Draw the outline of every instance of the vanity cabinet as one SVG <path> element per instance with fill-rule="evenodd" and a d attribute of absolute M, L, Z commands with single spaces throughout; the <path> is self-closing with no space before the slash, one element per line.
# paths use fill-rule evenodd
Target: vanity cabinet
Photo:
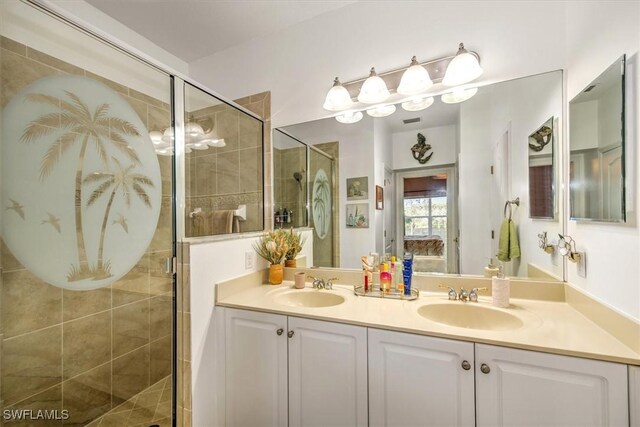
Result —
<path fill-rule="evenodd" d="M 368 426 L 367 401 L 367 328 L 337 323 L 225 308 L 225 354 L 226 406 L 225 423 L 226 427 L 265 426 Z"/>
<path fill-rule="evenodd" d="M 630 413 L 630 423 L 631 427 L 640 427 L 640 366 L 629 366 L 629 391 Z"/>
<path fill-rule="evenodd" d="M 287 316 L 226 308 L 225 313 L 225 357 L 226 361 L 225 376 L 226 390 L 225 409 L 226 427 L 236 426 L 287 426 L 287 388 Z"/>
<path fill-rule="evenodd" d="M 473 343 L 388 331 L 369 329 L 368 334 L 370 426 L 473 426 L 475 422 L 474 401 L 474 347 Z"/>
<path fill-rule="evenodd" d="M 629 426 L 629 415 L 627 377 L 627 366 L 621 364 L 479 344 L 475 344 L 476 368 L 476 412 L 477 426 L 573 426 Z"/>

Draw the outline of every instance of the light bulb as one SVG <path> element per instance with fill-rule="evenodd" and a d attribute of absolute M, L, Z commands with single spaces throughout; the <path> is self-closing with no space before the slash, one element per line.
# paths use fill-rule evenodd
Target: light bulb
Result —
<path fill-rule="evenodd" d="M 334 80 L 333 86 L 331 88 L 328 92 L 324 103 L 323 108 L 330 111 L 339 111 L 351 108 L 353 104 L 353 102 L 349 93 L 346 88 L 342 85 L 337 76 Z"/>
<path fill-rule="evenodd" d="M 459 103 L 467 100 L 474 96 L 477 92 L 478 88 L 465 89 L 461 88 L 456 88 L 453 92 L 441 95 L 442 102 L 449 104 Z"/>
<path fill-rule="evenodd" d="M 458 52 L 448 65 L 445 75 L 442 81 L 443 85 L 448 86 L 454 86 L 461 85 L 476 79 L 483 73 L 483 69 L 481 68 L 477 57 L 467 51 L 464 47 L 463 43 L 460 42 Z"/>
<path fill-rule="evenodd" d="M 157 131 L 152 131 L 148 133 L 151 140 L 155 147 L 156 146 L 164 143 L 162 139 L 163 135 L 161 132 Z"/>
<path fill-rule="evenodd" d="M 420 111 L 425 109 L 431 106 L 434 102 L 434 97 L 415 97 L 407 101 L 402 103 L 401 105 L 404 110 L 409 111 Z"/>
<path fill-rule="evenodd" d="M 345 112 L 335 117 L 338 122 L 346 124 L 350 124 L 355 123 L 359 121 L 363 118 L 363 116 L 362 112 L 358 111 L 345 111 Z"/>
<path fill-rule="evenodd" d="M 385 101 L 390 95 L 390 94 L 383 79 L 378 76 L 377 75 L 373 66 L 370 71 L 370 75 L 364 82 L 360 90 L 358 97 L 358 101 L 367 104 L 376 104 Z"/>
<path fill-rule="evenodd" d="M 400 84 L 397 89 L 397 93 L 404 95 L 415 95 L 425 91 L 431 87 L 433 83 L 427 70 L 417 62 L 415 55 L 412 58 L 410 67 L 403 73 Z"/>

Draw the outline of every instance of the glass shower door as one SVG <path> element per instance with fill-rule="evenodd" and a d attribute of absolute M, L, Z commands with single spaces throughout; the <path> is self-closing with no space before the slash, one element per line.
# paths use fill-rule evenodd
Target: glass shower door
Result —
<path fill-rule="evenodd" d="M 313 265 L 321 267 L 336 267 L 337 263 L 334 256 L 335 252 L 335 235 L 334 230 L 336 226 L 335 210 L 337 193 L 335 186 L 335 161 L 333 157 L 310 145 L 308 149 L 309 173 L 309 193 L 310 213 L 309 224 L 314 229 L 313 244 Z"/>
<path fill-rule="evenodd" d="M 0 46 L 2 129 L 0 151 L 2 244 L 0 285 L 2 298 L 0 318 L 2 418 L 7 425 L 172 425 L 173 405 L 174 275 L 165 262 L 174 256 L 173 161 L 170 76 L 25 3 L 16 1 L 0 4 L 1 42 Z"/>

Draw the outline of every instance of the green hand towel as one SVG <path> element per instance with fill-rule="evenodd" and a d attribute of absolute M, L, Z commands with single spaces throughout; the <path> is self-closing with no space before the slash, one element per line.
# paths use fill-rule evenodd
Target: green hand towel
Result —
<path fill-rule="evenodd" d="M 499 240 L 499 247 L 497 257 L 499 261 L 506 262 L 511 261 L 511 259 L 520 257 L 521 253 L 514 222 L 509 219 L 505 219 L 501 225 Z"/>

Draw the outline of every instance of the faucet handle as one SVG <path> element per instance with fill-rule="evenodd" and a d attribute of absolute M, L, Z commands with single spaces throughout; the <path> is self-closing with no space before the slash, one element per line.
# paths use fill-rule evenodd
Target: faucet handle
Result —
<path fill-rule="evenodd" d="M 449 300 L 456 300 L 458 297 L 458 295 L 454 288 L 450 286 L 441 284 L 440 283 L 439 288 L 446 289 L 448 289 L 448 294 Z"/>
<path fill-rule="evenodd" d="M 327 279 L 325 282 L 325 289 L 332 289 L 333 281 L 339 279 L 336 277 L 332 277 L 334 278 Z"/>
<path fill-rule="evenodd" d="M 468 300 L 469 294 L 464 288 L 461 288 L 458 294 L 459 296 L 459 300 L 465 302 Z"/>
<path fill-rule="evenodd" d="M 307 278 L 311 280 L 312 280 L 312 287 L 320 289 L 324 287 L 324 281 L 321 279 L 308 275 Z"/>
<path fill-rule="evenodd" d="M 482 291 L 486 291 L 489 289 L 486 287 L 482 287 L 478 288 L 474 288 L 470 291 L 468 296 L 469 300 L 469 301 L 476 302 L 477 302 L 478 298 L 478 292 Z"/>

